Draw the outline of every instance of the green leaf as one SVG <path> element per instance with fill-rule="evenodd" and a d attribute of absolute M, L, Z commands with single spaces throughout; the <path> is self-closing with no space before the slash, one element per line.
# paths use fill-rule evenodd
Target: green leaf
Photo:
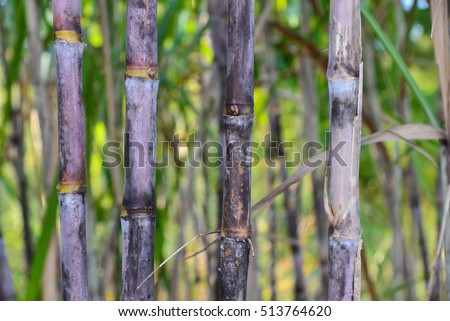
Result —
<path fill-rule="evenodd" d="M 393 44 L 388 37 L 381 28 L 380 26 L 368 9 L 361 5 L 361 12 L 363 16 L 369 24 L 372 29 L 376 35 L 382 43 L 388 53 L 392 58 L 400 70 L 402 74 L 409 86 L 412 92 L 415 94 L 433 126 L 440 128 L 439 124 L 436 118 L 426 100 L 409 71 L 404 61 L 399 53 Z"/>
<path fill-rule="evenodd" d="M 4 67 L 6 74 L 6 85 L 5 89 L 6 93 L 6 101 L 3 107 L 2 118 L 0 121 L 0 150 L 4 150 L 5 143 L 7 138 L 6 125 L 10 118 L 12 109 L 12 84 L 18 79 L 22 62 L 22 58 L 25 39 L 27 34 L 26 29 L 27 31 L 24 6 L 22 1 L 14 1 L 14 11 L 15 15 L 13 18 L 15 22 L 14 28 L 15 28 L 14 36 L 13 55 L 11 61 L 6 63 Z M 0 167 L 3 162 L 4 158 L 3 152 L 0 155 Z M 11 32 L 11 30 L 7 30 L 2 27 L 1 32 Z"/>
<path fill-rule="evenodd" d="M 30 272 L 29 282 L 26 291 L 25 300 L 39 300 L 39 294 L 41 279 L 48 250 L 50 245 L 51 237 L 53 233 L 57 214 L 58 198 L 56 188 L 52 188 L 46 207 L 44 215 L 43 225 L 36 248 Z M 58 175 L 55 175 L 54 183 L 53 186 L 55 187 L 58 181 Z"/>

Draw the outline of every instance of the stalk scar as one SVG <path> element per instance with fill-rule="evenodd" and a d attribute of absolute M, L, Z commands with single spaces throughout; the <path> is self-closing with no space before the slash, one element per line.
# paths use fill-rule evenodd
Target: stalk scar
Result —
<path fill-rule="evenodd" d="M 59 31 L 55 31 L 55 40 L 66 41 L 66 42 L 77 43 L 84 43 L 83 40 L 83 36 L 79 32 L 72 30 L 57 30 Z"/>

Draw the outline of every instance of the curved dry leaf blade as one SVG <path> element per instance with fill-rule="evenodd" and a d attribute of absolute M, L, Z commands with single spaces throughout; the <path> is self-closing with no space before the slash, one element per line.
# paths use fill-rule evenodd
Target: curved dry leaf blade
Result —
<path fill-rule="evenodd" d="M 445 138 L 445 134 L 443 130 L 432 126 L 421 124 L 406 124 L 386 130 L 380 131 L 362 138 L 362 144 L 365 145 L 391 141 L 410 140 L 440 140 Z"/>
<path fill-rule="evenodd" d="M 185 248 L 190 244 L 196 240 L 201 237 L 210 235 L 215 234 L 219 234 L 221 230 L 216 230 L 218 231 L 209 231 L 211 232 L 197 234 L 197 235 L 187 242 L 185 243 L 174 252 L 167 258 L 149 275 L 139 284 L 136 290 L 138 290 L 143 285 L 160 269 L 169 261 L 175 256 L 178 254 Z"/>
<path fill-rule="evenodd" d="M 448 33 L 448 19 L 447 15 L 448 11 L 448 2 L 445 0 L 430 0 L 431 9 L 432 27 L 432 32 L 431 36 L 433 41 L 436 62 L 438 66 L 439 77 L 440 79 L 442 99 L 447 131 L 450 132 L 450 87 L 450 71 L 449 56 Z"/>
<path fill-rule="evenodd" d="M 445 138 L 445 134 L 443 130 L 432 126 L 421 124 L 406 124 L 386 130 L 375 133 L 362 138 L 362 144 L 365 145 L 393 141 L 405 141 L 416 149 L 427 157 L 432 159 L 431 156 L 421 149 L 410 142 L 413 140 L 441 140 Z M 308 163 L 318 163 L 318 166 L 311 167 L 304 165 L 300 167 L 297 171 L 252 207 L 252 212 L 258 210 L 271 202 L 274 198 L 282 193 L 292 185 L 298 182 L 318 168 L 324 165 L 326 160 L 326 152 L 323 152 L 311 158 Z"/>
<path fill-rule="evenodd" d="M 326 152 L 322 152 L 309 159 L 309 163 L 319 163 L 318 166 L 312 167 L 304 165 L 299 168 L 296 172 L 283 182 L 271 192 L 252 207 L 252 211 L 256 211 L 272 201 L 274 198 L 283 192 L 292 185 L 298 182 L 303 178 L 311 173 L 318 168 L 324 165 L 326 158 Z"/>

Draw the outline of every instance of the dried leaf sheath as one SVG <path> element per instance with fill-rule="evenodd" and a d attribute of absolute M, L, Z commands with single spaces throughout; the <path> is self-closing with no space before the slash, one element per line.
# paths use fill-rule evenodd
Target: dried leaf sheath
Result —
<path fill-rule="evenodd" d="M 326 196 L 325 205 L 330 222 L 329 233 L 329 300 L 359 300 L 360 286 L 360 259 L 361 241 L 360 234 L 358 182 L 359 174 L 359 157 L 361 141 L 362 74 L 359 0 L 346 1 L 340 0 L 331 0 L 330 22 L 328 78 L 331 115 L 331 134 L 330 151 L 340 144 L 344 144 L 339 153 L 345 163 L 341 163 L 337 157 L 328 157 Z"/>
<path fill-rule="evenodd" d="M 127 5 L 127 59 L 125 84 L 126 98 L 125 168 L 123 201 L 122 206 L 122 245 L 123 249 L 122 260 L 122 300 L 154 300 L 153 277 L 138 288 L 142 281 L 152 273 L 154 264 L 155 195 L 155 174 L 156 108 L 158 87 L 157 54 L 156 9 L 156 0 L 139 1 L 135 0 L 128 0 Z"/>
<path fill-rule="evenodd" d="M 245 300 L 246 296 L 247 278 L 249 259 L 249 240 L 251 236 L 250 211 L 251 185 L 251 167 L 250 156 L 253 119 L 253 95 L 254 83 L 253 79 L 254 65 L 254 1 L 247 1 L 229 0 L 227 74 L 227 87 L 225 101 L 224 115 L 226 150 L 226 170 L 224 182 L 223 212 L 221 234 L 221 279 L 220 300 Z"/>
<path fill-rule="evenodd" d="M 54 45 L 56 60 L 58 107 L 59 150 L 59 163 L 60 169 L 58 191 L 61 225 L 61 252 L 63 287 L 63 300 L 88 300 L 87 260 L 86 249 L 86 217 L 85 162 L 85 127 L 81 88 L 82 56 L 84 46 L 80 23 L 80 10 L 78 1 L 73 0 L 63 1 L 53 0 L 53 9 L 55 40 Z"/>

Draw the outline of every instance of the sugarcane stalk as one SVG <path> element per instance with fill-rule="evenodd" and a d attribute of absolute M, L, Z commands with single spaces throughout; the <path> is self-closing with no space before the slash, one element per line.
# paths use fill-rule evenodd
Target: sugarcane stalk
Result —
<path fill-rule="evenodd" d="M 53 1 L 53 11 L 55 42 L 58 108 L 59 150 L 59 175 L 58 194 L 60 209 L 61 231 L 61 252 L 63 287 L 63 300 L 88 300 L 88 288 L 86 242 L 86 206 L 85 157 L 84 114 L 82 103 L 81 81 L 82 57 L 84 45 L 80 22 L 80 8 L 78 0 Z"/>
<path fill-rule="evenodd" d="M 32 264 L 33 254 L 33 246 L 32 235 L 30 225 L 30 215 L 27 193 L 28 180 L 25 171 L 24 161 L 25 157 L 24 126 L 24 115 L 21 106 L 13 106 L 12 113 L 13 135 L 12 133 L 11 142 L 16 150 L 15 156 L 13 161 L 16 172 L 19 185 L 19 189 L 20 193 L 19 197 L 22 210 L 23 230 L 24 234 L 23 235 L 25 249 L 26 267 L 28 273 Z"/>
<path fill-rule="evenodd" d="M 359 0 L 346 1 L 342 0 L 331 0 L 330 17 L 328 79 L 331 116 L 330 132 L 332 136 L 330 140 L 330 151 L 343 144 L 339 154 L 343 162 L 337 157 L 330 157 L 330 152 L 327 161 L 327 179 L 325 201 L 325 205 L 329 221 L 329 283 L 328 300 L 359 300 L 360 296 L 361 262 L 360 253 L 362 245 L 359 212 L 358 180 L 359 176 L 359 159 L 361 139 L 362 83 L 360 13 Z"/>
<path fill-rule="evenodd" d="M 45 80 L 41 67 L 41 57 L 43 50 L 43 41 L 40 37 L 40 22 L 41 12 L 39 4 L 37 0 L 27 0 L 26 10 L 28 33 L 29 61 L 29 65 L 33 82 L 34 92 L 34 105 L 38 114 L 42 142 L 47 142 L 43 144 L 42 161 L 43 184 L 44 195 L 47 197 L 53 187 L 54 177 L 56 170 L 58 156 L 57 147 L 57 135 L 55 134 L 56 124 L 56 118 L 52 118 L 54 106 L 50 99 L 47 89 L 47 80 Z M 47 301 L 55 301 L 60 297 L 59 292 L 59 280 L 54 276 L 60 274 L 59 269 L 59 251 L 58 247 L 59 241 L 56 235 L 57 231 L 53 229 L 51 241 L 48 252 L 44 269 L 43 282 L 45 286 L 42 290 L 42 300 Z"/>
<path fill-rule="evenodd" d="M 276 81 L 278 77 L 276 59 L 274 48 L 274 38 L 266 35 L 264 49 L 264 70 L 268 84 L 268 90 L 271 94 L 268 104 L 269 119 L 271 138 L 271 145 L 268 152 L 269 160 L 275 164 L 279 164 L 279 174 L 281 181 L 285 181 L 288 177 L 288 171 L 286 165 L 286 161 L 285 152 L 283 147 L 281 119 L 279 101 L 279 96 L 276 90 Z M 298 227 L 300 202 L 300 185 L 293 189 L 286 189 L 283 194 L 284 198 L 283 201 L 285 218 L 287 223 L 287 234 L 290 239 L 295 240 L 299 239 Z M 303 251 L 300 242 L 290 244 L 290 248 L 292 255 L 293 267 L 295 278 L 294 291 L 294 299 L 302 301 L 307 299 L 306 287 L 306 283 L 303 271 Z M 276 300 L 276 287 L 275 258 L 276 240 L 271 239 L 271 254 L 272 260 L 270 268 L 271 298 L 272 301 Z M 271 203 L 269 218 L 270 222 L 270 235 L 276 235 L 277 221 L 274 203 Z M 274 188 L 275 178 L 275 169 L 270 168 L 269 179 L 271 188 Z M 270 32 L 270 28 L 267 24 L 262 30 L 268 35 Z M 273 5 L 272 0 L 266 3 L 266 8 Z M 308 123 L 314 123 L 313 119 L 308 119 Z M 320 206 L 323 208 L 323 201 Z"/>
<path fill-rule="evenodd" d="M 307 53 L 302 51 L 300 55 L 300 62 L 299 83 L 303 98 L 302 100 L 304 107 L 304 116 L 303 135 L 307 143 L 318 141 L 319 123 L 320 112 L 317 96 L 316 74 L 314 68 L 314 61 Z M 320 270 L 320 288 L 317 300 L 324 300 L 327 298 L 328 284 L 328 262 L 327 219 L 323 203 L 323 196 L 324 174 L 317 171 L 315 171 L 311 174 L 312 178 L 314 207 L 318 246 L 318 255 Z M 312 3 L 305 1 L 301 1 L 301 15 L 302 21 L 300 34 L 303 38 L 307 38 L 311 34 L 309 23 L 311 16 Z M 311 153 L 308 157 L 312 157 Z"/>
<path fill-rule="evenodd" d="M 151 274 L 154 268 L 154 233 L 156 220 L 155 209 L 155 181 L 156 169 L 154 165 L 155 159 L 156 125 L 156 106 L 159 81 L 158 75 L 157 52 L 157 0 L 127 0 L 127 7 L 126 72 L 125 76 L 126 108 L 125 161 L 124 189 L 121 215 L 122 235 L 122 300 L 154 300 L 154 283 L 153 276 L 141 285 L 144 280 Z"/>
<path fill-rule="evenodd" d="M 254 1 L 229 0 L 228 21 L 227 82 L 224 111 L 224 117 L 226 150 L 225 155 L 226 169 L 224 184 L 223 214 L 221 232 L 221 256 L 220 271 L 221 275 L 220 300 L 245 300 L 249 259 L 251 231 L 250 215 L 251 207 L 251 178 L 250 145 L 252 133 L 254 102 L 253 94 L 254 84 Z"/>

